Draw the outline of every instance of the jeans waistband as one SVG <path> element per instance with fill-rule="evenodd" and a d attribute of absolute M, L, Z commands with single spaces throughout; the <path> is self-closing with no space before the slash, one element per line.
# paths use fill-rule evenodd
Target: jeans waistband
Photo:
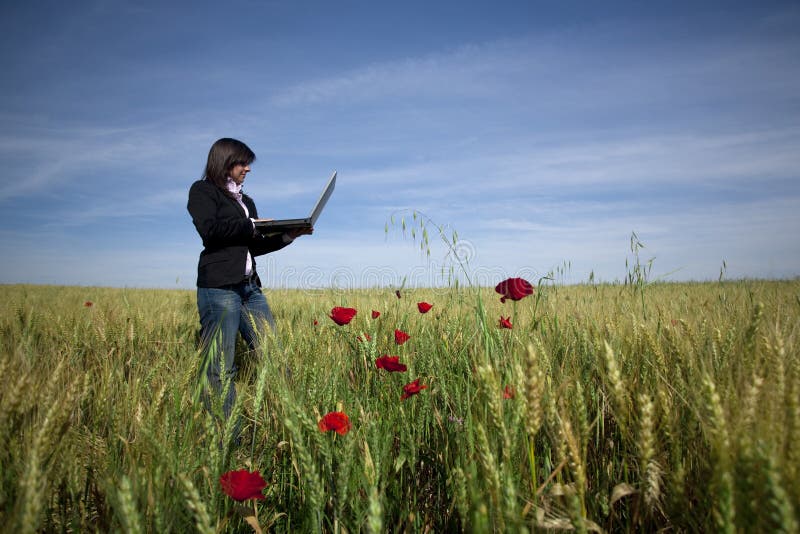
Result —
<path fill-rule="evenodd" d="M 251 275 L 243 277 L 241 281 L 234 283 L 221 286 L 217 287 L 220 289 L 226 289 L 233 290 L 256 283 L 256 273 L 251 274 Z"/>

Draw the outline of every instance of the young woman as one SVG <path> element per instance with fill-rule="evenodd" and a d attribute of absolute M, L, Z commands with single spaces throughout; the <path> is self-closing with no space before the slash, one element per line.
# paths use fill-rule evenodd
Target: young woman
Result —
<path fill-rule="evenodd" d="M 310 234 L 313 230 L 300 230 L 267 237 L 256 232 L 253 220 L 259 217 L 252 199 L 240 190 L 255 158 L 253 151 L 241 141 L 223 137 L 211 146 L 203 178 L 191 185 L 187 207 L 204 246 L 199 259 L 197 285 L 197 300 L 208 381 L 214 392 L 220 394 L 226 381 L 231 381 L 223 405 L 224 416 L 228 419 L 234 406 L 236 394 L 233 381 L 236 375 L 234 356 L 237 332 L 241 333 L 250 348 L 257 349 L 259 337 L 267 323 L 274 330 L 274 320 L 257 275 L 255 257 L 281 249 L 301 235 Z"/>

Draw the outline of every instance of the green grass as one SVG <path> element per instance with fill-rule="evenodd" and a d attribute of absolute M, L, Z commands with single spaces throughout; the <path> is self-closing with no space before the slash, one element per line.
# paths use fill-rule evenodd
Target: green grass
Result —
<path fill-rule="evenodd" d="M 549 529 L 653 531 L 662 527 L 682 531 L 798 531 L 800 492 L 800 282 L 742 281 L 696 284 L 544 286 L 537 296 L 502 305 L 493 290 L 464 288 L 404 290 L 401 300 L 389 289 L 349 291 L 267 291 L 279 329 L 255 355 L 242 352 L 237 388 L 245 426 L 243 445 L 231 447 L 223 424 L 202 409 L 198 377 L 201 358 L 196 346 L 197 316 L 194 292 L 63 287 L 1 286 L 0 300 L 0 523 L 15 531 L 250 532 L 239 507 L 220 491 L 219 474 L 232 469 L 258 469 L 268 482 L 265 500 L 256 504 L 260 526 L 280 531 L 509 531 Z M 346 411 L 354 427 L 347 435 L 321 434 L 316 423 L 325 412 Z M 399 354 L 409 372 L 389 374 L 374 368 L 375 357 Z M 358 308 L 354 322 L 340 328 L 325 316 L 334 305 Z M 403 384 L 419 377 L 429 388 L 401 402 Z M 394 345 L 395 327 L 412 335 L 404 346 Z M 420 315 L 415 304 L 422 299 L 435 305 L 428 314 Z M 513 330 L 497 328 L 500 316 L 511 316 Z M 371 343 L 356 341 L 361 332 L 371 334 Z M 514 398 L 503 399 L 504 387 L 514 388 Z"/>

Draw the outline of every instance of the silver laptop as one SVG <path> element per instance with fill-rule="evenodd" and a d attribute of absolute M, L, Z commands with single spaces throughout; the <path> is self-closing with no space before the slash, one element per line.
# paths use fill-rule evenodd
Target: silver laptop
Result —
<path fill-rule="evenodd" d="M 256 229 L 262 233 L 274 233 L 283 232 L 287 230 L 296 229 L 309 228 L 313 227 L 332 193 L 335 187 L 337 172 L 334 171 L 316 204 L 308 217 L 297 219 L 278 219 L 274 220 L 260 219 L 254 219 Z"/>

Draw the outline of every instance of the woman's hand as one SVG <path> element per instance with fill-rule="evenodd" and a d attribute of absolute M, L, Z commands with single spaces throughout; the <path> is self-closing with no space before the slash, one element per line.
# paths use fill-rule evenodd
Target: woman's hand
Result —
<path fill-rule="evenodd" d="M 295 239 L 302 235 L 308 235 L 313 234 L 313 227 L 308 228 L 299 228 L 290 230 L 285 233 L 292 239 Z"/>

